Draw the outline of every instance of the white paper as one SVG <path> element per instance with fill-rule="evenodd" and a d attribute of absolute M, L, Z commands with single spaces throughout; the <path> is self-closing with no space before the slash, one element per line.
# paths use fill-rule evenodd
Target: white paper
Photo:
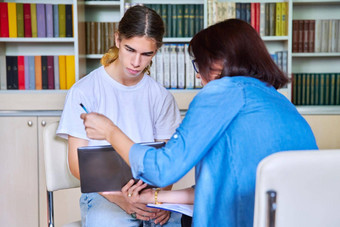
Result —
<path fill-rule="evenodd" d="M 148 207 L 160 209 L 172 211 L 184 214 L 191 217 L 193 216 L 193 205 L 184 204 L 180 204 L 164 203 L 156 205 L 151 203 L 152 204 L 147 204 Z"/>

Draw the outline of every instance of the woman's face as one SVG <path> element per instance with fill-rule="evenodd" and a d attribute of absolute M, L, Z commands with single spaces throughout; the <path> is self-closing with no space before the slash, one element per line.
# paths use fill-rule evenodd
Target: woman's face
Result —
<path fill-rule="evenodd" d="M 115 36 L 116 45 L 119 49 L 119 61 L 122 67 L 124 74 L 129 77 L 138 77 L 143 71 L 150 63 L 152 58 L 156 54 L 157 48 L 156 42 L 154 39 L 143 37 L 135 37 L 128 39 L 124 38 L 119 41 L 118 35 Z"/>
<path fill-rule="evenodd" d="M 213 63 L 212 63 L 209 69 L 209 73 L 208 76 L 210 79 L 210 81 L 220 78 L 220 76 L 223 70 L 223 61 L 217 61 Z M 196 74 L 196 78 L 201 79 L 201 82 L 202 86 L 205 86 L 209 81 L 208 81 L 198 73 Z"/>

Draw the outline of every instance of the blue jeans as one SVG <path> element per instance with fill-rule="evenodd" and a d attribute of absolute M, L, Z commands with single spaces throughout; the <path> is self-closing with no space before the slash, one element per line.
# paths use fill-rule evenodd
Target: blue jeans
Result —
<path fill-rule="evenodd" d="M 138 227 L 142 224 L 143 227 L 147 227 L 151 226 L 160 227 L 159 223 L 156 225 L 151 221 L 144 221 L 133 218 L 118 206 L 115 204 L 110 202 L 102 196 L 97 193 L 83 193 L 80 199 L 81 219 L 82 223 L 82 227 Z M 181 227 L 181 214 L 172 212 L 170 218 L 164 227 Z"/>

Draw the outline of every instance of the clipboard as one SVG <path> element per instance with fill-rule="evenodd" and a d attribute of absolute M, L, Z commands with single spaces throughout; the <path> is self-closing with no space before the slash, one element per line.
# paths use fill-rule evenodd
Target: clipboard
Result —
<path fill-rule="evenodd" d="M 111 191 L 120 191 L 123 186 L 130 180 L 133 178 L 130 166 L 126 163 L 114 149 L 111 145 L 102 145 L 100 146 L 87 146 L 78 148 L 78 157 L 80 178 L 81 192 L 84 193 L 98 192 Z M 151 146 L 156 148 L 160 148 L 164 146 L 166 142 L 148 142 L 144 143 L 139 143 L 142 145 Z M 157 187 L 149 185 L 148 187 Z"/>

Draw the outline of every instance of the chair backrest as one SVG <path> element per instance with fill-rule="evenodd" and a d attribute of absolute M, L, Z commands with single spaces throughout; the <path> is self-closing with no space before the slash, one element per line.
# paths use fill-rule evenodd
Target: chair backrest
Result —
<path fill-rule="evenodd" d="M 304 226 L 313 227 L 319 227 L 324 226 L 331 227 L 340 226 L 340 150 L 321 150 L 317 151 L 292 151 L 275 153 L 267 157 L 260 162 L 257 169 L 254 222 L 254 227 L 276 226 L 277 227 L 300 227 Z"/>
<path fill-rule="evenodd" d="M 58 126 L 59 122 L 53 122 L 46 125 L 44 129 L 43 135 L 43 139 L 44 153 L 45 163 L 46 183 L 48 191 L 55 191 L 63 189 L 79 187 L 80 183 L 78 179 L 73 176 L 69 171 L 67 155 L 67 142 L 68 141 L 56 136 L 56 130 Z"/>

